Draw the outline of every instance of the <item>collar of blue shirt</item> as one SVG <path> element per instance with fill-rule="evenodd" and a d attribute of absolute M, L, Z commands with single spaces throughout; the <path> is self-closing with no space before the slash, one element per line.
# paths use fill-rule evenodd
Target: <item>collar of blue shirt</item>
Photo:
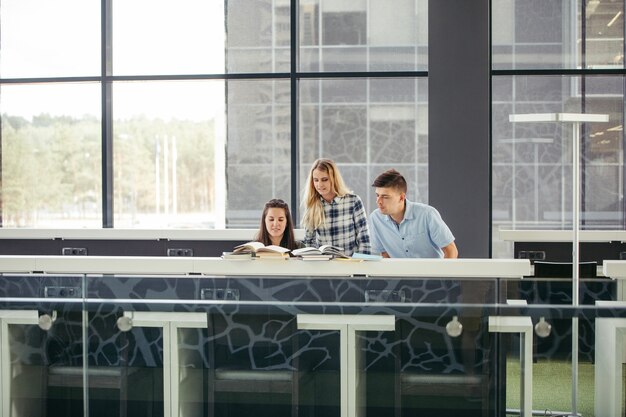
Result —
<path fill-rule="evenodd" d="M 415 205 L 411 203 L 410 203 L 408 199 L 405 199 L 405 207 L 406 207 L 402 222 L 406 219 L 408 220 L 412 220 L 415 218 L 414 209 Z M 385 218 L 386 220 L 395 224 L 399 227 L 399 224 L 398 224 L 392 219 L 390 215 L 386 215 Z"/>

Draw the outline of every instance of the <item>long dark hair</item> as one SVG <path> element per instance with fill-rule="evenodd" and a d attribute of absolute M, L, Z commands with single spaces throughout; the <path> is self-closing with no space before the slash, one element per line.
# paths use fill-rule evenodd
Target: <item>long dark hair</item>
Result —
<path fill-rule="evenodd" d="M 288 204 L 281 199 L 272 199 L 265 204 L 260 223 L 260 228 L 256 235 L 255 240 L 264 244 L 265 245 L 271 245 L 272 243 L 270 235 L 267 230 L 265 223 L 267 213 L 270 208 L 279 208 L 285 210 L 286 225 L 280 245 L 285 248 L 292 250 L 297 248 L 298 246 L 294 236 L 294 228 Z"/>

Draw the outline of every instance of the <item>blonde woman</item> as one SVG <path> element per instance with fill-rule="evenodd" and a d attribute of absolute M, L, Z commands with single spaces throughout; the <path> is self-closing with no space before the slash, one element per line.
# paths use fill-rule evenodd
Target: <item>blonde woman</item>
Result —
<path fill-rule="evenodd" d="M 332 245 L 342 248 L 347 255 L 357 252 L 371 254 L 371 248 L 368 224 L 365 211 L 360 197 L 350 192 L 343 180 L 335 163 L 329 159 L 318 159 L 313 163 L 308 177 L 303 201 L 304 213 L 302 224 L 305 230 L 304 246 Z"/>

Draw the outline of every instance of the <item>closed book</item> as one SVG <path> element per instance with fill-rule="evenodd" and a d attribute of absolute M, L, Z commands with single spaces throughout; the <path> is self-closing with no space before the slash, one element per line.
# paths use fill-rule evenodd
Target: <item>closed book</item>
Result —
<path fill-rule="evenodd" d="M 270 260 L 274 259 L 283 260 L 281 259 L 288 260 L 290 257 L 288 253 L 284 253 L 262 252 L 256 252 L 255 256 L 253 257 L 256 259 L 270 259 Z"/>
<path fill-rule="evenodd" d="M 222 256 L 222 259 L 233 260 L 250 260 L 253 258 L 252 257 L 251 253 L 241 253 L 227 252 L 223 252 Z"/>
<path fill-rule="evenodd" d="M 328 255 L 321 254 L 317 255 L 305 255 L 299 256 L 296 258 L 302 260 L 307 261 L 327 261 L 333 258 L 333 255 Z"/>

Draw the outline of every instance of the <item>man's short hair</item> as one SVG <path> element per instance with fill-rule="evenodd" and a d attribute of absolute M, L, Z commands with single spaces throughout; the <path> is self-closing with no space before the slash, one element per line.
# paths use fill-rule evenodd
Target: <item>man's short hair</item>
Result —
<path fill-rule="evenodd" d="M 401 192 L 406 194 L 407 190 L 407 183 L 405 179 L 396 169 L 391 169 L 384 172 L 377 177 L 372 184 L 373 187 L 384 188 L 393 188 Z"/>

